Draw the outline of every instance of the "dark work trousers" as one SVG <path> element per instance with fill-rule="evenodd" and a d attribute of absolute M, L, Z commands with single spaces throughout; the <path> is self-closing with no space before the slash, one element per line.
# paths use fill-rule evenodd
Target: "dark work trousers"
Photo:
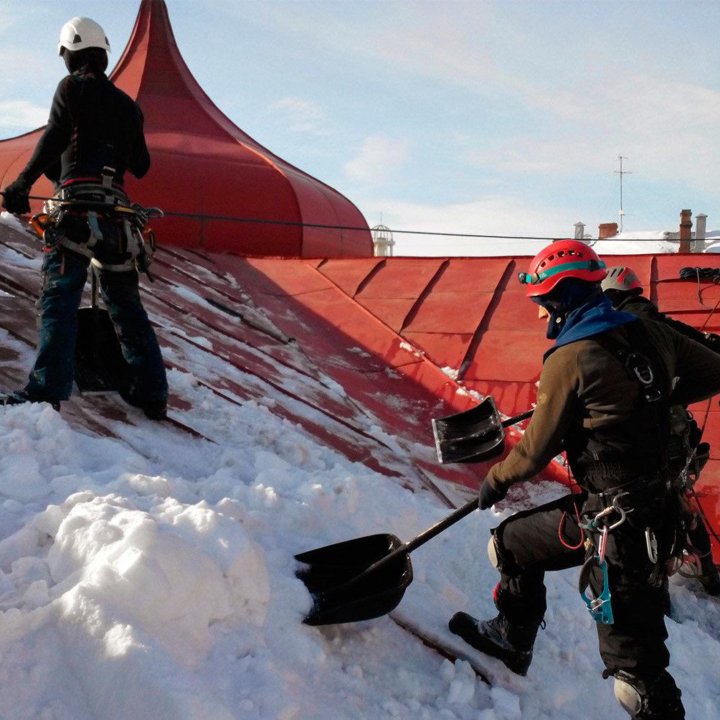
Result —
<path fill-rule="evenodd" d="M 25 389 L 30 397 L 53 401 L 65 400 L 70 397 L 74 378 L 75 350 L 77 335 L 77 314 L 87 277 L 89 258 L 67 250 L 60 246 L 56 246 L 45 255 L 42 268 L 43 280 L 41 295 L 38 301 L 38 343 L 36 360 Z M 126 361 L 129 367 L 129 394 L 146 402 L 166 400 L 168 389 L 165 369 L 155 333 L 140 299 L 137 270 L 125 271 L 99 271 L 101 293 L 113 323 Z"/>
<path fill-rule="evenodd" d="M 667 549 L 670 520 L 669 500 L 663 497 L 646 501 L 627 516 L 627 521 L 609 533 L 606 552 L 614 624 L 597 624 L 600 654 L 610 675 L 620 669 L 649 680 L 662 676 L 670 660 L 665 643 L 667 637 L 664 616 L 669 604 L 665 563 L 651 563 L 646 546 L 645 527 L 653 528 L 660 541 L 660 553 Z M 505 521 L 494 531 L 501 579 L 496 597 L 499 610 L 513 623 L 539 625 L 545 613 L 544 572 L 582 566 L 586 556 L 577 515 L 593 506 L 592 515 L 602 508 L 596 496 L 570 495 L 537 508 L 516 514 Z M 579 595 L 570 602 L 584 602 Z"/>

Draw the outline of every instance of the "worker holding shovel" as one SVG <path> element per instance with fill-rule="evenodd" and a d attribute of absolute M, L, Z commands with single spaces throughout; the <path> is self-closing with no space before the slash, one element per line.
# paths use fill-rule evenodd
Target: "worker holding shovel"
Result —
<path fill-rule="evenodd" d="M 600 653 L 606 667 L 605 677 L 614 676 L 616 697 L 624 709 L 637 720 L 679 720 L 685 717 L 681 694 L 667 668 L 669 660 L 664 616 L 668 606 L 667 567 L 684 537 L 683 516 L 670 485 L 667 456 L 671 404 L 688 405 L 720 392 L 720 356 L 668 327 L 614 309 L 600 287 L 607 273 L 604 263 L 588 245 L 576 240 L 557 240 L 541 251 L 519 277 L 530 299 L 548 311 L 548 337 L 556 342 L 545 355 L 534 414 L 523 436 L 505 459 L 493 466 L 480 487 L 479 506 L 484 509 L 503 499 L 512 484 L 534 477 L 563 450 L 581 491 L 511 517 L 493 531 L 488 553 L 501 575 L 494 597 L 499 614 L 491 620 L 478 621 L 466 613 L 455 614 L 449 628 L 474 647 L 503 661 L 510 669 L 525 675 L 531 662 L 534 643 L 546 611 L 544 572 L 582 566 L 579 590 L 597 624 Z"/>
<path fill-rule="evenodd" d="M 141 301 L 138 288 L 138 270 L 147 269 L 148 255 L 140 230 L 146 217 L 129 201 L 122 186 L 126 170 L 139 178 L 148 172 L 150 161 L 143 130 L 143 117 L 138 104 L 111 83 L 105 74 L 110 46 L 102 27 L 89 18 L 75 17 L 62 27 L 58 49 L 69 72 L 56 89 L 47 125 L 29 161 L 16 180 L 3 190 L 3 206 L 9 213 L 28 214 L 30 188 L 43 173 L 56 184 L 56 193 L 47 215 L 44 230 L 43 288 L 39 302 L 39 340 L 36 360 L 25 388 L 2 398 L 5 403 L 48 402 L 57 407 L 70 396 L 73 384 L 79 307 L 89 264 L 98 275 L 100 288 L 121 347 L 127 373 L 119 389 L 127 401 L 141 408 L 149 418 L 162 419 L 166 415 L 167 380 L 158 342 Z"/>

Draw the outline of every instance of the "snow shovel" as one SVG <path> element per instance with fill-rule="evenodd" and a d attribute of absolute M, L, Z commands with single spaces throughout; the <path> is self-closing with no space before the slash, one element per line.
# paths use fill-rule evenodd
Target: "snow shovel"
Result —
<path fill-rule="evenodd" d="M 525 420 L 534 413 L 530 410 L 502 422 L 493 398 L 489 395 L 478 405 L 464 412 L 441 418 L 433 418 L 432 424 L 438 460 L 442 464 L 479 462 L 501 454 L 504 449 L 504 428 Z"/>
<path fill-rule="evenodd" d="M 91 294 L 91 306 L 79 309 L 77 314 L 78 328 L 75 357 L 75 380 L 80 392 L 101 392 L 120 391 L 128 374 L 127 367 L 113 323 L 107 310 L 100 308 L 97 301 L 98 291 L 97 270 L 91 266 L 92 289 Z"/>
<path fill-rule="evenodd" d="M 308 566 L 298 571 L 297 576 L 303 581 L 313 597 L 314 607 L 303 622 L 310 625 L 338 624 L 366 620 L 386 614 L 398 605 L 413 577 L 410 553 L 478 508 L 480 500 L 474 499 L 406 544 L 392 534 L 380 534 L 363 537 L 308 551 L 294 557 Z"/>

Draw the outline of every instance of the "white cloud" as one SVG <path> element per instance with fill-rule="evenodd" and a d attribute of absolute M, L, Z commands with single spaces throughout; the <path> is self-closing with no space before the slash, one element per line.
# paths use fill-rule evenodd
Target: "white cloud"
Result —
<path fill-rule="evenodd" d="M 400 168 L 405 164 L 408 154 L 409 147 L 407 142 L 394 139 L 382 134 L 375 134 L 367 137 L 364 141 L 357 156 L 344 165 L 345 174 L 351 179 L 359 181 L 369 181 L 376 185 L 380 185 L 390 179 L 394 171 Z"/>
<path fill-rule="evenodd" d="M 629 157 L 629 169 L 647 181 L 683 183 L 696 190 L 713 193 L 720 182 L 720 145 L 714 141 L 714 131 L 720 111 L 720 92 L 709 87 L 652 76 L 631 74 L 612 82 L 602 78 L 579 88 L 567 87 L 551 92 L 540 83 L 525 82 L 520 94 L 527 105 L 527 115 L 537 118 L 540 130 L 520 126 L 515 133 L 479 150 L 472 146 L 472 138 L 462 138 L 465 159 L 477 167 L 491 167 L 503 172 L 539 176 L 570 176 L 580 173 L 605 173 L 617 168 L 617 155 Z"/>
<path fill-rule="evenodd" d="M 48 117 L 48 106 L 44 106 L 36 105 L 30 102 L 22 100 L 13 100 L 11 101 L 0 101 L 0 114 L 3 128 L 15 129 L 20 132 L 24 132 L 35 129 L 46 124 Z"/>
<path fill-rule="evenodd" d="M 395 254 L 407 256 L 460 256 L 533 254 L 547 244 L 546 240 L 533 238 L 573 237 L 574 224 L 579 219 L 569 217 L 566 211 L 532 204 L 521 198 L 503 195 L 487 197 L 466 203 L 439 205 L 408 203 L 389 198 L 361 200 L 358 204 L 371 227 L 380 221 L 394 231 Z M 462 235 L 483 235 L 492 237 L 458 237 Z M 433 231 L 454 235 L 432 235 Z M 587 228 L 587 232 L 596 232 L 597 228 Z M 517 236 L 512 239 L 497 236 Z"/>
<path fill-rule="evenodd" d="M 328 134 L 325 124 L 325 115 L 323 109 L 317 104 L 299 97 L 285 97 L 274 103 L 272 109 L 285 113 L 288 129 L 294 132 L 318 135 Z"/>

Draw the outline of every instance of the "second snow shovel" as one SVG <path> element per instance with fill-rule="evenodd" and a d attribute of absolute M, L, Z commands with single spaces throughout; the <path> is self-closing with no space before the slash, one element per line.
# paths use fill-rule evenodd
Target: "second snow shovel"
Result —
<path fill-rule="evenodd" d="M 127 376 L 127 363 L 123 356 L 120 344 L 108 311 L 98 306 L 98 282 L 96 269 L 91 265 L 91 306 L 79 309 L 77 314 L 78 328 L 75 357 L 75 380 L 80 392 L 99 392 L 120 391 L 124 384 Z"/>
<path fill-rule="evenodd" d="M 522 414 L 504 421 L 501 420 L 493 398 L 489 395 L 478 405 L 466 411 L 442 418 L 433 418 L 432 424 L 438 459 L 441 464 L 479 462 L 497 456 L 503 452 L 505 439 L 504 428 L 527 419 L 533 414 L 533 410 L 529 410 Z"/>

